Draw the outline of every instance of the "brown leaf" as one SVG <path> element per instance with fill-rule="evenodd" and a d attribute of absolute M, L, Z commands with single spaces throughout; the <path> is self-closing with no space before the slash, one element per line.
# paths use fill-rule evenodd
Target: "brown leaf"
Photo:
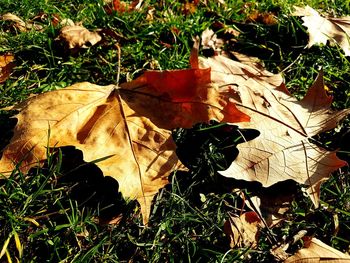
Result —
<path fill-rule="evenodd" d="M 306 242 L 307 246 L 301 249 L 295 254 L 284 261 L 284 263 L 316 263 L 320 262 L 329 263 L 346 263 L 350 262 L 350 256 L 343 253 L 327 245 L 321 241 L 316 238 L 312 238 L 310 242 Z"/>
<path fill-rule="evenodd" d="M 113 10 L 119 12 L 128 12 L 140 9 L 141 3 L 142 5 L 143 0 L 135 0 L 130 3 L 130 4 L 123 1 L 117 0 L 113 0 Z"/>
<path fill-rule="evenodd" d="M 224 45 L 228 45 L 229 43 L 231 47 L 232 45 L 233 44 L 229 42 L 236 42 L 235 38 L 239 36 L 240 32 L 232 28 L 228 27 L 223 24 L 219 22 L 215 22 L 212 27 L 216 29 L 214 30 L 220 32 L 220 37 L 218 37 L 216 33 L 211 29 L 208 28 L 203 31 L 201 35 L 201 44 L 204 49 L 211 49 L 216 53 L 220 53 L 223 49 Z"/>
<path fill-rule="evenodd" d="M 184 15 L 187 15 L 192 14 L 196 12 L 198 4 L 199 1 L 192 1 L 194 2 L 185 1 L 185 3 L 183 3 L 182 8 L 182 13 L 183 11 Z"/>
<path fill-rule="evenodd" d="M 190 127 L 198 122 L 206 122 L 212 119 L 225 122 L 233 122 L 248 121 L 249 117 L 237 110 L 234 104 L 230 102 L 225 94 L 221 94 L 217 88 L 209 86 L 210 78 L 210 69 L 194 69 L 161 72 L 153 71 L 148 72 L 132 82 L 123 84 L 119 87 L 114 85 L 100 86 L 85 82 L 76 84 L 66 88 L 39 95 L 24 102 L 15 108 L 21 112 L 16 116 L 18 123 L 14 130 L 14 135 L 9 145 L 5 148 L 0 164 L 0 172 L 4 174 L 10 173 L 20 161 L 20 170 L 24 172 L 46 158 L 46 147 L 56 147 L 72 145 L 83 151 L 85 161 L 90 162 L 98 160 L 97 165 L 102 171 L 105 176 L 111 176 L 118 181 L 121 192 L 125 198 L 136 199 L 140 203 L 144 222 L 148 221 L 152 199 L 159 189 L 168 183 L 167 177 L 170 171 L 181 165 L 175 153 L 175 145 L 171 136 L 171 130 L 177 127 Z M 195 58 L 191 57 L 192 66 L 196 67 Z"/>
<path fill-rule="evenodd" d="M 290 181 L 283 181 L 266 188 L 257 189 L 248 196 L 245 196 L 242 192 L 241 195 L 243 200 L 245 200 L 245 204 L 252 210 L 257 212 L 262 219 L 263 217 L 265 224 L 269 227 L 273 227 L 285 219 L 284 215 L 290 208 L 290 204 L 294 199 L 294 195 L 297 190 L 297 186 Z"/>
<path fill-rule="evenodd" d="M 43 28 L 42 26 L 37 24 L 32 21 L 28 21 L 26 22 L 24 21 L 19 17 L 18 16 L 11 13 L 6 13 L 0 17 L 1 20 L 5 21 L 9 21 L 13 23 L 13 26 L 21 32 L 26 32 L 32 30 L 32 29 L 41 31 Z"/>
<path fill-rule="evenodd" d="M 98 43 L 103 38 L 96 32 L 91 32 L 83 26 L 79 25 L 75 24 L 77 25 L 68 25 L 63 27 L 60 31 L 60 33 L 57 39 L 66 43 L 69 49 L 73 49 L 86 48 L 90 47 Z"/>
<path fill-rule="evenodd" d="M 14 56 L 11 54 L 2 54 L 4 55 L 0 55 L 0 83 L 2 83 L 6 81 L 9 77 L 12 71 L 12 70 L 15 66 L 14 60 Z"/>
<path fill-rule="evenodd" d="M 322 44 L 326 45 L 328 40 L 332 44 L 337 43 L 344 51 L 346 56 L 350 56 L 350 44 L 349 40 L 350 30 L 350 16 L 343 17 L 339 18 L 327 17 L 321 15 L 315 10 L 309 6 L 304 7 L 295 7 L 295 12 L 291 15 L 298 16 L 302 16 L 302 20 L 305 22 L 302 24 L 308 28 L 309 36 L 308 48 L 316 44 Z"/>
<path fill-rule="evenodd" d="M 247 247 L 256 248 L 258 240 L 259 234 L 259 229 L 263 227 L 263 224 L 257 213 L 251 211 L 243 214 L 240 217 L 236 216 L 230 216 L 228 220 L 224 223 L 224 231 L 230 240 L 230 248 L 241 247 Z"/>
<path fill-rule="evenodd" d="M 220 172 L 223 176 L 250 181 L 259 181 L 265 188 L 278 182 L 290 179 L 308 186 L 308 192 L 315 205 L 318 207 L 320 184 L 329 177 L 330 173 L 347 164 L 337 157 L 335 152 L 330 152 L 310 142 L 309 139 L 316 134 L 329 130 L 335 127 L 339 121 L 350 113 L 349 109 L 338 111 L 330 111 L 332 99 L 324 89 L 323 75 L 321 71 L 315 82 L 301 101 L 293 97 L 287 90 L 280 75 L 274 75 L 265 70 L 246 65 L 220 56 L 203 60 L 201 64 L 205 67 L 212 67 L 212 81 L 228 93 L 236 104 L 237 108 L 251 117 L 251 122 L 239 124 L 240 128 L 251 128 L 259 130 L 260 134 L 256 139 L 238 145 L 239 155 L 227 170 Z"/>
<path fill-rule="evenodd" d="M 279 22 L 278 21 L 276 17 L 273 13 L 269 12 L 260 12 L 257 10 L 253 10 L 248 16 L 247 20 L 250 22 L 259 23 L 267 25 L 275 25 Z"/>

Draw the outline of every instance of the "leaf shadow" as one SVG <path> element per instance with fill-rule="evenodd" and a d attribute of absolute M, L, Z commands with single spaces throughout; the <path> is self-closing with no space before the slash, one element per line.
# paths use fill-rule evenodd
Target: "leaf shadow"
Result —
<path fill-rule="evenodd" d="M 0 159 L 2 155 L 2 152 L 5 147 L 10 141 L 13 135 L 13 130 L 18 120 L 12 116 L 16 115 L 14 111 L 0 111 L 0 128 L 1 132 L 0 139 Z"/>
<path fill-rule="evenodd" d="M 190 169 L 188 173 L 172 175 L 176 177 L 177 186 L 184 194 L 189 196 L 190 202 L 196 206 L 201 206 L 200 194 L 220 194 L 231 193 L 233 189 L 238 189 L 249 199 L 254 196 L 259 197 L 262 201 L 262 205 L 260 208 L 264 216 L 271 217 L 274 209 L 282 208 L 287 205 L 293 199 L 300 189 L 301 186 L 292 180 L 279 182 L 269 187 L 263 187 L 261 183 L 234 179 L 222 176 L 217 171 L 227 169 L 237 156 L 239 152 L 236 146 L 240 143 L 251 140 L 259 136 L 259 131 L 252 129 L 241 129 L 237 126 L 226 124 L 219 124 L 214 121 L 209 124 L 199 124 L 190 129 L 182 129 L 175 131 L 174 138 L 177 145 L 177 154 L 184 165 Z M 244 204 L 245 200 L 241 199 L 239 203 L 234 205 L 239 209 L 248 207 Z M 168 185 L 170 191 L 176 186 Z M 169 181 L 173 180 L 171 176 Z"/>
<path fill-rule="evenodd" d="M 49 158 L 55 163 L 50 165 L 47 160 L 39 171 L 45 174 L 49 175 L 54 165 L 58 165 L 59 175 L 55 184 L 54 188 L 67 187 L 69 190 L 69 195 L 72 199 L 76 200 L 79 206 L 87 206 L 93 208 L 100 208 L 99 212 L 101 217 L 106 219 L 114 217 L 120 214 L 124 206 L 124 202 L 118 190 L 119 186 L 116 180 L 108 176 L 104 177 L 102 171 L 98 168 L 96 164 L 88 163 L 83 160 L 83 152 L 72 146 L 67 146 L 51 150 L 55 153 Z M 4 149 L 9 143 L 13 135 L 13 130 L 18 120 L 14 117 L 16 111 L 0 111 L 0 127 L 2 131 L 0 137 L 0 159 Z M 28 172 L 29 176 L 37 176 L 39 168 L 35 167 Z M 58 157 L 61 153 L 61 159 Z"/>
<path fill-rule="evenodd" d="M 233 162 L 239 153 L 237 146 L 240 143 L 251 140 L 260 135 L 259 131 L 252 129 L 240 129 L 237 125 L 221 124 L 213 120 L 209 124 L 205 123 L 196 124 L 192 129 L 178 129 L 173 132 L 173 137 L 177 146 L 176 153 L 181 161 L 189 170 L 189 174 L 177 178 L 181 188 L 197 193 L 209 193 L 213 192 L 220 193 L 231 191 L 233 186 L 237 180 L 232 179 L 221 176 L 217 171 L 224 170 Z"/>
<path fill-rule="evenodd" d="M 237 126 L 228 124 L 220 124 L 215 121 L 210 121 L 209 124 L 203 123 L 198 124 L 190 129 L 178 129 L 173 132 L 173 137 L 177 146 L 176 153 L 183 164 L 187 167 L 195 170 L 197 169 L 214 171 L 227 169 L 237 156 L 239 152 L 237 148 L 237 145 L 251 140 L 259 136 L 260 132 L 254 129 L 241 129 Z"/>
<path fill-rule="evenodd" d="M 104 176 L 102 172 L 96 164 L 85 162 L 83 156 L 83 152 L 77 149 L 73 146 L 66 146 L 55 149 L 52 158 L 57 163 L 59 170 L 59 175 L 57 178 L 55 188 L 65 187 L 68 191 L 68 196 L 77 202 L 79 208 L 87 207 L 97 211 L 100 222 L 109 222 L 111 219 L 121 215 L 126 208 L 126 202 L 118 190 L 119 186 L 118 182 L 113 178 L 108 176 Z M 42 169 L 42 170 L 49 169 L 47 161 Z"/>

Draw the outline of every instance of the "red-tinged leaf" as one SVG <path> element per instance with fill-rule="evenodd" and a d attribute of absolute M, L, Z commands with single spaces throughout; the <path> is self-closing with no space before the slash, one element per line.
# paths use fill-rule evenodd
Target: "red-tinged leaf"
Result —
<path fill-rule="evenodd" d="M 22 172 L 26 172 L 30 167 L 42 163 L 46 157 L 47 147 L 75 146 L 83 152 L 85 161 L 90 162 L 98 160 L 96 164 L 102 171 L 104 175 L 114 177 L 119 182 L 119 189 L 125 198 L 135 199 L 140 203 L 144 224 L 148 221 L 152 199 L 159 189 L 168 184 L 168 175 L 173 169 L 182 166 L 175 153 L 176 146 L 171 137 L 171 130 L 178 127 L 190 127 L 199 122 L 207 122 L 213 119 L 222 122 L 234 122 L 249 121 L 249 117 L 238 110 L 225 93 L 221 93 L 217 87 L 210 86 L 210 69 L 190 69 L 184 70 L 159 72 L 153 71 L 147 72 L 134 81 L 117 86 L 100 86 L 89 83 L 79 83 L 63 89 L 50 92 L 31 98 L 14 108 L 20 111 L 16 117 L 19 121 L 14 130 L 14 135 L 9 145 L 5 148 L 0 163 L 0 173 L 9 174 L 17 165 Z"/>

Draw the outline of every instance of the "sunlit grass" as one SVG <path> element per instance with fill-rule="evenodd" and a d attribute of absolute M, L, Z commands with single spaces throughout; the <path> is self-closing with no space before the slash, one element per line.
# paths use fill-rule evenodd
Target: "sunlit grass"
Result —
<path fill-rule="evenodd" d="M 231 192 L 228 186 L 242 186 L 237 182 L 228 182 L 216 172 L 225 168 L 234 157 L 234 149 L 241 136 L 234 130 L 222 132 L 222 126 L 213 123 L 209 130 L 207 125 L 198 125 L 193 130 L 174 130 L 174 138 L 179 147 L 178 152 L 190 170 L 186 172 L 174 172 L 170 177 L 171 186 L 161 189 L 155 200 L 149 225 L 143 227 L 138 204 L 134 201 L 125 200 L 115 191 L 105 191 L 107 185 L 117 189 L 117 183 L 108 178 L 103 179 L 98 168 L 79 160 L 83 168 L 76 172 L 74 168 L 65 166 L 64 158 L 72 158 L 80 154 L 69 148 L 49 155 L 47 164 L 42 168 L 32 169 L 27 176 L 17 171 L 8 179 L 0 181 L 0 260 L 31 262 L 263 262 L 271 262 L 275 259 L 268 253 L 273 246 L 301 230 L 305 230 L 342 251 L 349 252 L 350 202 L 348 171 L 346 167 L 333 175 L 322 187 L 321 208 L 315 209 L 301 191 L 297 193 L 287 219 L 282 225 L 262 233 L 258 249 L 231 249 L 222 229 L 229 210 L 240 211 L 244 203 L 236 192 Z M 346 1 L 275 1 L 251 2 L 227 0 L 225 6 L 211 0 L 206 7 L 203 3 L 191 14 L 184 15 L 181 1 L 144 1 L 144 8 L 135 12 L 106 14 L 103 1 L 42 1 L 0 1 L 1 13 L 12 12 L 27 21 L 42 13 L 47 17 L 39 22 L 44 26 L 43 31 L 18 32 L 11 27 L 8 22 L 0 21 L 0 53 L 11 52 L 16 56 L 16 66 L 9 79 L 0 85 L 0 108 L 22 101 L 30 95 L 63 88 L 76 82 L 87 81 L 102 85 L 116 83 L 119 62 L 120 66 L 120 83 L 135 78 L 147 69 L 177 69 L 189 67 L 189 56 L 192 45 L 192 38 L 217 22 L 240 29 L 241 33 L 236 44 L 228 49 L 259 57 L 271 72 L 282 72 L 288 88 L 297 97 L 301 99 L 322 66 L 325 73 L 325 82 L 334 98 L 333 107 L 340 109 L 349 107 L 350 63 L 339 47 L 322 46 L 305 49 L 307 35 L 300 19 L 289 16 L 293 5 L 309 5 L 337 15 L 350 14 L 350 8 Z M 116 34 L 105 34 L 102 43 L 74 54 L 62 48 L 55 40 L 60 28 L 52 24 L 50 19 L 57 15 L 80 22 L 89 29 L 108 29 Z M 340 149 L 340 157 L 349 161 L 348 120 L 335 130 L 314 138 L 330 149 Z M 278 22 L 277 26 L 246 22 L 250 10 L 275 13 Z M 14 122 L 9 119 L 14 113 L 0 112 L 0 147 L 4 147 L 8 142 Z M 146 19 L 148 12 L 154 7 L 153 18 Z M 117 42 L 121 49 L 120 62 L 116 47 Z M 104 224 L 111 220 L 120 223 L 113 225 Z"/>

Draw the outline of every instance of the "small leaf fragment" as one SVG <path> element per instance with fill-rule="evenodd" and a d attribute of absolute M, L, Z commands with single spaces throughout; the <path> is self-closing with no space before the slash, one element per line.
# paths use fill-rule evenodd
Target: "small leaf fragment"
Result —
<path fill-rule="evenodd" d="M 350 34 L 350 16 L 340 17 L 341 18 L 327 17 L 322 15 L 318 12 L 309 6 L 304 7 L 294 7 L 295 11 L 291 15 L 297 16 L 301 16 L 303 21 L 304 21 L 303 25 L 308 28 L 309 37 L 309 41 L 307 47 L 309 48 L 314 45 L 321 44 L 326 45 L 328 41 L 332 44 L 337 43 L 344 51 L 346 56 L 350 56 L 350 42 L 349 38 Z"/>
<path fill-rule="evenodd" d="M 98 32 L 92 32 L 80 25 L 68 25 L 63 27 L 60 31 L 60 33 L 57 39 L 66 43 L 69 49 L 73 49 L 86 48 L 90 47 L 96 44 L 100 41 L 102 40 L 102 38 Z"/>
<path fill-rule="evenodd" d="M 230 215 L 229 219 L 225 222 L 224 227 L 224 231 L 230 240 L 230 248 L 241 247 L 247 247 L 256 248 L 258 243 L 259 231 L 263 226 L 263 224 L 257 213 L 251 211 L 245 213 L 238 217 L 236 216 Z"/>
<path fill-rule="evenodd" d="M 11 13 L 7 13 L 1 16 L 0 17 L 1 20 L 6 21 L 12 22 L 14 27 L 21 32 L 27 32 L 33 29 L 39 31 L 43 29 L 43 27 L 31 21 L 27 21 L 27 22 L 24 21 L 19 17 L 18 16 Z"/>
<path fill-rule="evenodd" d="M 350 262 L 350 256 L 343 253 L 329 246 L 316 238 L 312 238 L 311 241 L 303 243 L 307 246 L 305 246 L 297 252 L 297 253 L 290 257 L 285 260 L 284 263 L 316 263 L 320 262 L 329 263 L 338 263 L 342 262 L 345 263 Z"/>
<path fill-rule="evenodd" d="M 12 70 L 15 66 L 14 60 L 15 60 L 13 55 L 11 54 L 2 54 L 4 55 L 0 55 L 0 83 L 2 83 L 6 81 L 9 77 L 12 71 Z"/>

